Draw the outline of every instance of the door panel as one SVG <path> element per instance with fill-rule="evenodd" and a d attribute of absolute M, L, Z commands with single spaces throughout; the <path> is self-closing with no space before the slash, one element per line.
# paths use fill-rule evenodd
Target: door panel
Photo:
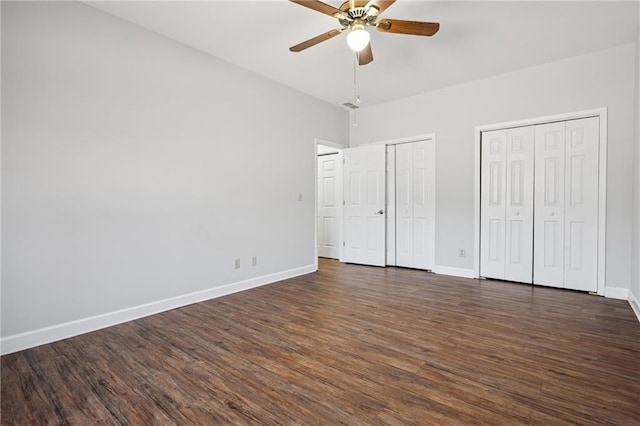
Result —
<path fill-rule="evenodd" d="M 337 225 L 339 204 L 338 193 L 338 180 L 337 175 L 340 158 L 340 154 L 331 154 L 318 157 L 318 218 L 317 222 L 318 230 L 317 234 L 318 248 L 318 256 L 339 259 L 339 230 Z"/>
<path fill-rule="evenodd" d="M 413 214 L 414 220 L 414 267 L 421 269 L 433 269 L 435 262 L 435 253 L 433 241 L 435 237 L 435 196 L 434 192 L 435 184 L 434 162 L 435 148 L 433 141 L 421 141 L 412 143 L 414 150 L 414 210 Z"/>
<path fill-rule="evenodd" d="M 565 165 L 566 169 L 565 216 L 567 227 L 567 231 L 565 235 L 565 257 L 564 288 L 596 292 L 597 288 L 598 186 L 598 167 L 599 121 L 597 117 L 578 120 L 566 121 L 566 152 Z"/>
<path fill-rule="evenodd" d="M 529 126 L 506 130 L 506 172 L 505 219 L 506 223 L 505 230 L 505 279 L 512 281 L 531 283 L 533 274 L 533 171 L 534 143 L 535 135 L 533 126 Z"/>
<path fill-rule="evenodd" d="M 564 227 L 565 221 L 564 212 L 565 170 L 565 122 L 540 125 L 535 127 L 535 182 L 536 194 L 535 198 L 534 245 L 534 284 L 559 287 L 564 287 L 564 257 L 565 231 Z"/>
<path fill-rule="evenodd" d="M 345 168 L 345 204 L 344 208 L 345 220 L 345 241 L 344 260 L 347 262 L 379 266 L 385 265 L 385 164 L 385 145 L 353 148 L 344 150 Z"/>
<path fill-rule="evenodd" d="M 482 133 L 481 158 L 481 256 L 480 274 L 485 277 L 500 279 L 505 279 L 505 220 L 506 216 L 505 201 L 506 180 L 505 176 L 506 170 L 506 152 L 507 130 L 497 130 Z"/>
<path fill-rule="evenodd" d="M 395 213 L 396 207 L 396 191 L 395 150 L 395 145 L 386 146 L 386 180 L 387 184 L 386 205 L 386 265 L 391 266 L 396 266 L 396 217 Z"/>
<path fill-rule="evenodd" d="M 435 250 L 434 246 L 435 230 L 435 146 L 433 140 L 426 140 L 396 145 L 396 265 L 421 269 L 432 269 L 435 262 Z"/>
<path fill-rule="evenodd" d="M 414 202 L 413 185 L 413 144 L 408 143 L 396 145 L 396 265 L 406 267 L 414 267 L 413 244 L 413 206 Z"/>

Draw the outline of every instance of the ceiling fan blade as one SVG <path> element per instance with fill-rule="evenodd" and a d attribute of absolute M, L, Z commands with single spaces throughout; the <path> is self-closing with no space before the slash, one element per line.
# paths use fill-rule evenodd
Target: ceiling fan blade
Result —
<path fill-rule="evenodd" d="M 289 48 L 290 52 L 299 52 L 336 36 L 340 34 L 344 29 L 334 29 L 305 41 Z"/>
<path fill-rule="evenodd" d="M 368 43 L 366 47 L 361 51 L 356 53 L 357 54 L 358 62 L 360 66 L 368 64 L 373 61 L 373 56 L 372 52 L 371 43 Z"/>
<path fill-rule="evenodd" d="M 317 0 L 289 0 L 292 2 L 311 9 L 319 12 L 333 17 L 351 20 L 350 16 L 339 9 Z"/>
<path fill-rule="evenodd" d="M 366 5 L 364 9 L 366 9 L 365 10 L 369 16 L 373 16 L 377 15 L 381 13 L 394 3 L 395 3 L 396 0 L 370 0 Z M 370 7 L 374 7 L 378 10 L 376 11 L 378 12 L 374 13 L 369 12 L 370 8 Z"/>
<path fill-rule="evenodd" d="M 438 23 L 411 21 L 391 19 L 382 19 L 377 25 L 378 31 L 392 33 L 427 36 L 431 36 L 438 32 L 440 24 Z"/>

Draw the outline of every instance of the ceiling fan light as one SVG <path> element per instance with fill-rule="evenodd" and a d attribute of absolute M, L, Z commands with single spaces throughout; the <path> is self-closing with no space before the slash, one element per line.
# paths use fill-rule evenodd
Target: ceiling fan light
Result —
<path fill-rule="evenodd" d="M 370 38 L 370 34 L 364 28 L 354 28 L 348 33 L 347 38 L 347 43 L 350 48 L 355 51 L 358 52 L 364 49 L 368 45 Z"/>

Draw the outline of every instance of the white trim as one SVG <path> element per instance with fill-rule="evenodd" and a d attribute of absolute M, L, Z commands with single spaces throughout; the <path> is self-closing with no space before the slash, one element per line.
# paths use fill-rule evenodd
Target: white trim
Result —
<path fill-rule="evenodd" d="M 431 271 L 437 274 L 446 275 L 465 278 L 475 278 L 474 270 L 470 269 L 442 266 L 435 266 Z"/>
<path fill-rule="evenodd" d="M 631 307 L 639 321 L 640 323 L 640 302 L 635 296 L 633 292 L 629 291 L 629 295 L 628 300 Z"/>
<path fill-rule="evenodd" d="M 338 227 L 338 260 L 343 263 L 344 259 L 344 245 L 339 243 L 344 241 L 344 234 L 343 227 L 344 223 L 343 214 L 344 212 L 343 208 L 337 208 L 336 211 Z M 338 189 L 337 200 L 344 200 L 344 156 L 343 151 L 341 148 L 338 153 L 338 164 L 337 171 Z"/>
<path fill-rule="evenodd" d="M 318 241 L 317 237 L 318 231 L 318 144 L 320 144 L 319 139 L 315 137 L 314 148 L 314 188 L 313 192 L 314 196 L 314 262 L 317 271 L 318 268 Z"/>
<path fill-rule="evenodd" d="M 22 333 L 0 338 L 0 354 L 4 355 L 37 346 L 72 337 L 86 333 L 159 313 L 253 288 L 317 271 L 317 266 L 314 264 L 305 266 L 208 289 L 153 302 L 116 311 Z"/>
<path fill-rule="evenodd" d="M 606 107 L 592 109 L 579 111 L 532 118 L 492 124 L 477 126 L 474 128 L 483 132 L 520 127 L 550 123 L 605 115 L 606 116 L 607 111 Z"/>
<path fill-rule="evenodd" d="M 598 113 L 600 128 L 599 163 L 598 216 L 598 247 L 597 268 L 598 272 L 597 285 L 597 293 L 604 296 L 606 285 L 606 216 L 607 178 L 607 150 L 608 116 L 607 108 L 601 108 Z"/>
<path fill-rule="evenodd" d="M 608 298 L 618 299 L 623 300 L 628 300 L 629 298 L 630 293 L 629 289 L 616 287 L 606 287 L 604 296 Z"/>
<path fill-rule="evenodd" d="M 435 142 L 436 136 L 435 138 L 435 133 L 430 133 L 426 134 L 418 135 L 389 140 L 377 141 L 359 145 L 359 146 L 382 145 L 380 144 L 387 145 L 394 145 L 398 144 L 416 142 L 421 141 L 432 140 Z"/>
<path fill-rule="evenodd" d="M 316 148 L 318 144 L 323 145 L 329 146 L 338 149 L 343 149 L 348 147 L 344 145 L 343 144 L 323 139 L 315 137 L 315 142 Z M 316 156 L 317 154 L 317 147 L 316 149 Z"/>
<path fill-rule="evenodd" d="M 597 294 L 609 297 L 604 293 L 608 291 L 606 285 L 606 211 L 607 142 L 608 112 L 606 107 L 528 119 L 478 126 L 474 128 L 474 148 L 475 153 L 474 162 L 475 175 L 474 180 L 474 263 L 473 274 L 477 279 L 480 275 L 479 267 L 480 261 L 480 152 L 481 134 L 486 131 L 534 125 L 592 117 L 598 117 L 600 127 L 599 154 L 599 190 L 598 243 L 598 265 Z"/>

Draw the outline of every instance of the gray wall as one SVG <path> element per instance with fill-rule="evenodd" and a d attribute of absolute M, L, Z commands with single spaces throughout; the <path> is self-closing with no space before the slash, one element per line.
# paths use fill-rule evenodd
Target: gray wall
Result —
<path fill-rule="evenodd" d="M 2 2 L 2 315 L 2 338 L 256 277 L 315 264 L 314 237 L 315 136 L 347 144 L 348 114 L 342 110 L 79 3 L 45 2 Z M 242 258 L 242 269 L 233 270 L 233 258 Z M 248 267 L 251 255 L 259 258 L 258 267 Z"/>
<path fill-rule="evenodd" d="M 635 131 L 634 174 L 633 201 L 633 219 L 634 225 L 633 234 L 632 265 L 631 290 L 636 301 L 640 301 L 640 29 L 639 31 L 636 46 L 635 105 Z M 640 24 L 640 8 L 638 18 Z M 640 315 L 640 311 L 636 312 Z M 635 307 L 640 309 L 640 306 Z"/>
<path fill-rule="evenodd" d="M 608 287 L 629 288 L 631 264 L 632 192 L 632 169 L 634 130 L 634 102 L 635 44 L 627 44 L 618 47 L 465 84 L 450 87 L 381 105 L 363 108 L 358 113 L 359 127 L 351 127 L 350 146 L 382 140 L 389 140 L 434 132 L 437 138 L 436 157 L 436 265 L 472 269 L 474 254 L 474 145 L 474 130 L 475 126 L 603 107 L 608 107 L 608 182 L 606 282 Z M 467 257 L 458 257 L 459 248 L 466 249 Z"/>

